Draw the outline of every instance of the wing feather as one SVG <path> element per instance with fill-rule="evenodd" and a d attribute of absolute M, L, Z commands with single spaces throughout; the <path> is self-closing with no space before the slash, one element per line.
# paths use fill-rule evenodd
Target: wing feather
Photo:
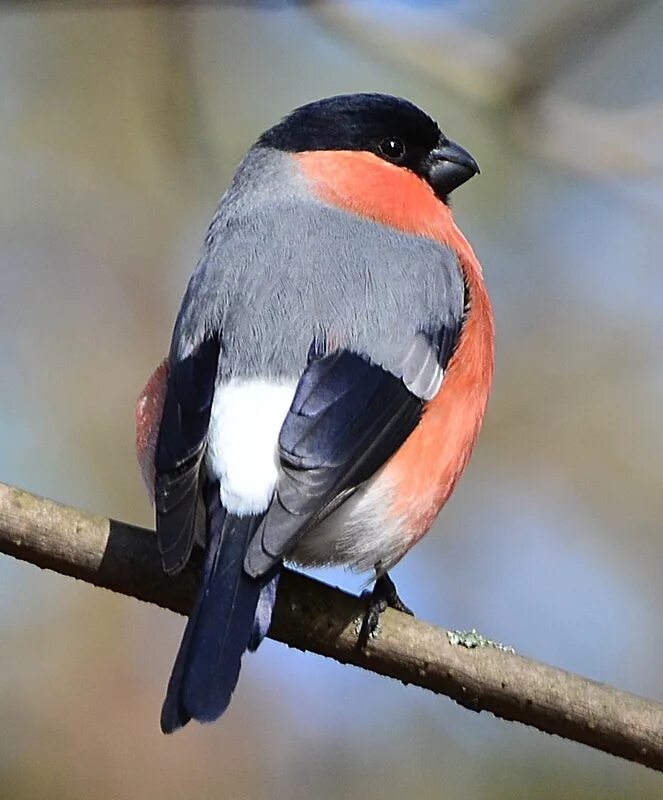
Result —
<path fill-rule="evenodd" d="M 244 567 L 250 575 L 260 576 L 288 555 L 303 536 L 336 508 L 362 484 L 376 473 L 397 451 L 420 421 L 426 404 L 440 389 L 446 367 L 458 340 L 461 322 L 448 328 L 414 335 L 406 352 L 392 355 L 386 367 L 350 350 L 339 350 L 323 356 L 314 343 L 309 350 L 309 364 L 301 377 L 290 409 L 280 431 L 278 451 L 280 470 L 276 493 L 265 517 L 249 545 Z"/>
<path fill-rule="evenodd" d="M 218 338 L 205 340 L 190 356 L 170 365 L 166 395 L 157 444 L 155 463 L 155 501 L 158 542 L 164 568 L 169 574 L 179 572 L 188 562 L 195 537 L 200 501 L 200 480 L 214 390 L 219 350 Z"/>
<path fill-rule="evenodd" d="M 409 390 L 401 379 L 379 366 L 350 351 L 343 350 L 312 362 L 302 376 L 290 410 L 282 427 L 279 440 L 280 474 L 275 497 L 248 550 L 244 566 L 251 575 L 261 575 L 285 556 L 302 536 L 335 508 L 355 489 L 380 469 L 406 439 L 420 420 L 424 402 Z"/>

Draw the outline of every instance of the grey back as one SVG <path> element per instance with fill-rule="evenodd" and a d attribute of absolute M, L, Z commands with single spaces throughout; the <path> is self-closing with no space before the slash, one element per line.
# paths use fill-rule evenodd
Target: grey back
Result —
<path fill-rule="evenodd" d="M 441 330 L 459 331 L 464 308 L 464 284 L 458 261 L 449 249 L 425 237 L 409 235 L 326 204 L 313 197 L 292 156 L 262 146 L 249 151 L 222 200 L 210 226 L 201 258 L 190 280 L 173 335 L 171 359 L 182 360 L 207 337 L 219 334 L 221 343 L 218 379 L 262 377 L 297 379 L 305 367 L 312 341 L 324 350 L 346 347 L 401 375 L 403 361 L 416 336 L 435 339 Z"/>

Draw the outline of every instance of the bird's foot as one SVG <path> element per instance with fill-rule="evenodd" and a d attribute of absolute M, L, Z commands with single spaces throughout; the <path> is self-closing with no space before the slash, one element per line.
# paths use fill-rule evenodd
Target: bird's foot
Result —
<path fill-rule="evenodd" d="M 414 616 L 413 612 L 401 599 L 398 594 L 394 583 L 386 572 L 377 578 L 372 591 L 362 593 L 362 597 L 367 598 L 367 607 L 359 633 L 358 644 L 363 649 L 366 645 L 369 638 L 374 635 L 378 627 L 380 615 L 389 607 L 406 614 Z"/>

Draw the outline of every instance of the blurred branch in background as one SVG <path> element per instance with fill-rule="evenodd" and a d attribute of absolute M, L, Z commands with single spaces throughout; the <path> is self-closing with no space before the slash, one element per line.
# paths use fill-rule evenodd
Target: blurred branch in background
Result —
<path fill-rule="evenodd" d="M 656 145 L 663 133 L 663 103 L 643 108 L 636 106 L 626 111 L 597 108 L 581 103 L 567 103 L 552 90 L 553 82 L 588 58 L 603 41 L 650 4 L 651 0 L 579 0 L 546 5 L 536 4 L 536 13 L 519 14 L 506 34 L 486 33 L 473 21 L 460 20 L 455 3 L 413 3 L 406 0 L 391 0 L 388 6 L 378 0 L 198 0 L 13 0 L 4 7 L 31 11 L 42 8 L 182 7 L 241 6 L 273 11 L 294 6 L 305 7 L 337 35 L 350 39 L 383 58 L 414 70 L 426 77 L 478 102 L 508 109 L 512 115 L 513 129 L 529 149 L 578 170 L 598 175 L 641 175 L 663 170 L 663 161 Z"/>
<path fill-rule="evenodd" d="M 377 1 L 329 0 L 318 4 L 316 10 L 320 17 L 344 35 L 353 37 L 379 51 L 380 57 L 404 62 L 427 77 L 482 102 L 503 106 L 523 104 L 549 87 L 553 80 L 588 56 L 602 39 L 652 0 L 605 0 L 600 5 L 590 0 L 536 6 L 536 13 L 519 15 L 504 34 L 482 32 L 475 19 L 464 21 L 456 13 L 458 7 L 453 3 L 429 3 L 415 4 L 398 0 L 391 3 L 391 14 L 379 14 Z"/>
<path fill-rule="evenodd" d="M 362 600 L 297 573 L 287 571 L 281 583 L 270 637 L 299 649 L 317 653 L 448 696 L 473 711 L 487 710 L 504 719 L 518 721 L 613 754 L 663 772 L 663 705 L 518 656 L 495 647 L 464 648 L 450 643 L 448 632 L 389 609 L 382 615 L 378 634 L 362 649 L 358 644 L 358 634 L 365 609 Z M 47 500 L 0 483 L 0 551 L 26 561 L 185 614 L 191 606 L 197 581 L 197 567 L 192 567 L 176 578 L 168 578 L 162 571 L 155 537 L 148 531 Z"/>
<path fill-rule="evenodd" d="M 566 101 L 555 92 L 554 83 L 585 60 L 611 35 L 651 4 L 651 0 L 583 0 L 544 5 L 535 3 L 530 13 L 515 14 L 508 31 L 488 33 L 479 28 L 479 14 L 467 21 L 458 17 L 458 4 L 410 3 L 397 0 L 389 4 L 390 14 L 374 0 L 364 2 L 330 0 L 311 9 L 321 21 L 337 33 L 371 50 L 382 59 L 400 63 L 426 78 L 484 105 L 507 109 L 513 130 L 528 149 L 577 170 L 600 176 L 641 176 L 655 170 L 662 176 L 663 162 L 658 144 L 663 133 L 663 101 L 643 108 L 607 109 Z"/>
<path fill-rule="evenodd" d="M 663 177 L 663 161 L 658 144 L 663 133 L 663 101 L 624 109 L 602 108 L 568 100 L 556 93 L 554 83 L 586 61 L 603 42 L 651 4 L 652 0 L 577 0 L 545 5 L 537 3 L 531 12 L 516 13 L 508 31 L 486 32 L 480 26 L 481 14 L 462 20 L 458 4 L 391 0 L 387 6 L 380 0 L 158 0 L 13 0 L 3 6 L 18 10 L 81 8 L 160 7 L 200 8 L 218 6 L 237 6 L 272 11 L 300 5 L 336 35 L 349 40 L 384 60 L 417 73 L 476 102 L 508 111 L 512 130 L 526 148 L 575 170 L 599 177 Z"/>
<path fill-rule="evenodd" d="M 183 8 L 208 7 L 245 7 L 268 11 L 294 6 L 307 6 L 326 1 L 324 0 L 4 0 L 3 6 L 33 11 L 43 7 L 51 9 L 63 8 L 96 9 L 121 8 L 179 7 Z"/>

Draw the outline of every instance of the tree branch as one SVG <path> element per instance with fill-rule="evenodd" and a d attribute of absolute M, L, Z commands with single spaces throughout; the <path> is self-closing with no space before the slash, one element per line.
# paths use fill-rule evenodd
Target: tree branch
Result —
<path fill-rule="evenodd" d="M 504 719 L 515 720 L 641 764 L 663 771 L 663 705 L 492 647 L 469 649 L 451 644 L 446 631 L 389 609 L 381 617 L 379 632 L 363 650 L 357 647 L 358 630 L 365 606 L 360 599 L 287 569 L 281 582 L 270 637 L 302 650 L 314 652 L 448 696 L 465 707 L 477 711 L 486 710 Z M 162 571 L 154 533 L 47 500 L 0 483 L 0 551 L 8 555 L 186 615 L 194 597 L 199 564 L 194 564 L 177 578 L 168 578 Z"/>

